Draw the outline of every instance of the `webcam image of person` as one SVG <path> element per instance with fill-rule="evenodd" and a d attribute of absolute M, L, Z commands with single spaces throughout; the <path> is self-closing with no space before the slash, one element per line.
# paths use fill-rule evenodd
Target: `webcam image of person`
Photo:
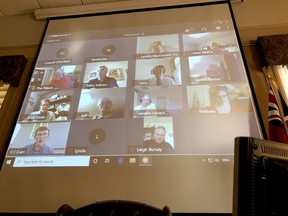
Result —
<path fill-rule="evenodd" d="M 156 65 L 152 70 L 152 74 L 155 76 L 149 79 L 148 80 L 148 85 L 151 86 L 165 86 L 176 85 L 176 83 L 171 77 L 165 76 L 165 73 L 166 69 L 164 65 Z"/>
<path fill-rule="evenodd" d="M 48 110 L 48 109 L 50 106 L 50 100 L 48 99 L 42 99 L 40 102 L 40 107 L 38 111 L 35 111 L 30 114 L 24 121 L 54 121 L 56 120 L 55 116 L 53 112 Z"/>
<path fill-rule="evenodd" d="M 61 103 L 61 104 L 57 106 L 56 111 L 55 113 L 54 113 L 57 118 L 56 119 L 57 121 L 66 120 L 67 120 L 69 114 L 70 108 L 70 104 L 69 104 L 65 102 Z"/>
<path fill-rule="evenodd" d="M 114 88 L 118 87 L 118 85 L 116 79 L 112 77 L 108 77 L 107 74 L 108 70 L 107 66 L 102 65 L 97 67 L 96 76 L 96 78 L 89 80 L 88 84 L 92 84 L 95 85 L 96 88 Z"/>
<path fill-rule="evenodd" d="M 48 84 L 48 86 L 51 86 L 55 88 L 63 89 L 67 89 L 71 88 L 71 81 L 69 77 L 65 75 L 64 70 L 61 68 L 57 70 L 56 71 L 54 75 L 54 77 Z"/>
<path fill-rule="evenodd" d="M 141 111 L 143 112 L 152 110 L 156 110 L 156 105 L 153 103 L 152 102 L 151 97 L 148 95 L 144 95 L 140 98 L 140 102 L 141 104 L 134 107 L 134 110 L 137 111 Z"/>
<path fill-rule="evenodd" d="M 171 145 L 171 144 L 165 141 L 166 131 L 165 127 L 161 126 L 157 126 L 154 130 L 153 132 L 152 139 L 144 141 L 143 145 L 142 146 L 143 148 L 147 148 L 149 150 L 145 153 L 150 154 L 160 154 L 158 153 L 165 154 L 172 154 L 174 153 L 174 149 Z"/>
<path fill-rule="evenodd" d="M 102 97 L 104 98 L 100 98 L 97 103 L 98 110 L 100 111 L 100 114 L 95 116 L 95 117 L 92 118 L 94 119 L 104 119 L 111 118 L 112 116 L 112 103 L 111 99 L 110 99 L 106 97 Z"/>
<path fill-rule="evenodd" d="M 211 94 L 212 106 L 209 108 L 214 110 L 218 113 L 223 113 L 238 112 L 240 111 L 239 107 L 235 106 L 232 106 L 229 96 L 228 88 L 225 86 L 216 86 L 211 89 Z"/>
<path fill-rule="evenodd" d="M 50 132 L 49 128 L 45 126 L 40 126 L 42 127 L 37 128 L 35 132 L 34 138 L 35 142 L 33 144 L 27 145 L 23 148 L 26 148 L 26 155 L 43 155 L 54 154 L 54 153 L 53 149 L 46 144 L 50 134 Z"/>
<path fill-rule="evenodd" d="M 162 53 L 166 52 L 166 46 L 160 41 L 154 41 L 152 47 L 152 52 L 155 53 Z"/>
<path fill-rule="evenodd" d="M 211 42 L 210 45 L 210 49 L 215 53 L 228 53 L 229 51 L 230 50 L 237 51 L 237 49 L 236 44 L 232 43 L 231 44 L 227 44 L 223 45 L 216 42 Z"/>

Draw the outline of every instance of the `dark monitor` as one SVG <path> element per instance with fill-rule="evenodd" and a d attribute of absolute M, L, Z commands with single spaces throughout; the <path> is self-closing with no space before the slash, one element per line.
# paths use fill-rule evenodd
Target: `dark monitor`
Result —
<path fill-rule="evenodd" d="M 280 143 L 248 137 L 236 137 L 235 142 L 234 178 L 233 209 L 233 216 L 247 216 L 251 215 L 256 216 L 264 216 L 268 215 L 287 216 L 288 214 L 288 145 L 286 144 Z"/>

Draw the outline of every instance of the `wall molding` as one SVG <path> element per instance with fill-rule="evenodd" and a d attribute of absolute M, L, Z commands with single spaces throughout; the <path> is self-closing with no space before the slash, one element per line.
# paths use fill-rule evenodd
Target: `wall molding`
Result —
<path fill-rule="evenodd" d="M 35 19 L 38 20 L 46 20 L 47 18 L 64 17 L 62 16 L 80 15 L 94 14 L 96 13 L 128 10 L 159 7 L 168 6 L 180 5 L 200 3 L 216 2 L 220 0 L 146 0 L 144 1 L 121 1 L 104 3 L 92 4 L 72 6 L 52 8 L 37 9 L 34 11 Z M 242 3 L 247 0 L 230 0 L 231 3 Z"/>
<path fill-rule="evenodd" d="M 240 37 L 242 45 L 243 46 L 255 45 L 256 43 L 257 38 L 260 36 L 275 35 L 284 34 L 288 34 L 288 23 L 282 23 L 284 24 L 270 25 L 257 26 L 247 27 L 239 27 L 238 30 Z"/>

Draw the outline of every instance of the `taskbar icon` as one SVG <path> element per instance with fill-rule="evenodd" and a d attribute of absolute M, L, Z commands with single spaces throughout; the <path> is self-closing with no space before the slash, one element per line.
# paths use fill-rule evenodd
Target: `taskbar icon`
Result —
<path fill-rule="evenodd" d="M 133 166 L 151 166 L 151 157 L 147 156 L 123 156 L 91 156 L 90 159 L 90 166 L 114 166 L 118 165 L 119 166 L 123 165 L 128 166 L 128 165 Z"/>

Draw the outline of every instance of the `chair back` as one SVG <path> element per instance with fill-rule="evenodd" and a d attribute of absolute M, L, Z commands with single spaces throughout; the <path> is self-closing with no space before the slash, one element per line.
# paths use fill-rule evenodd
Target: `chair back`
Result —
<path fill-rule="evenodd" d="M 74 209 L 69 205 L 65 204 L 60 207 L 56 212 L 56 216 L 113 216 L 172 216 L 171 212 L 168 206 L 166 206 L 162 209 L 153 206 L 148 204 L 134 201 L 122 200 L 109 200 L 105 201 L 101 201 L 94 203 L 75 209 Z"/>

